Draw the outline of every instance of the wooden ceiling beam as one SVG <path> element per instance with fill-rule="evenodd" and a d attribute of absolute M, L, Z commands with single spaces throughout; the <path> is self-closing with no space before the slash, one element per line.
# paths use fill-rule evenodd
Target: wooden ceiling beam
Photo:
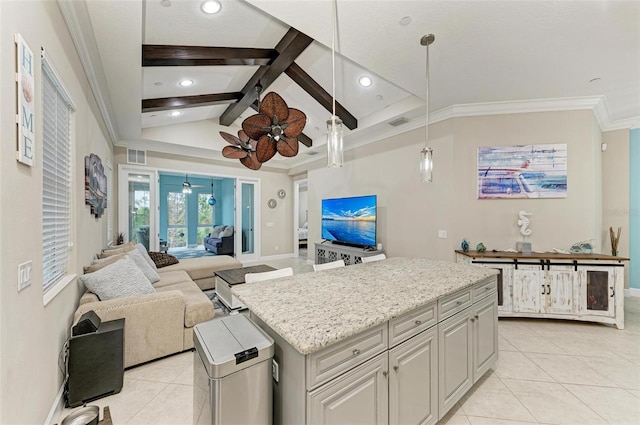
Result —
<path fill-rule="evenodd" d="M 229 93 L 211 94 L 187 96 L 147 99 L 142 100 L 142 113 L 149 112 L 160 111 L 172 109 L 177 109 L 222 104 L 226 104 L 237 101 L 242 98 L 242 93 L 238 92 Z"/>
<path fill-rule="evenodd" d="M 208 66 L 231 65 L 257 65 L 262 66 L 270 64 L 279 54 L 275 49 L 217 47 L 193 46 L 154 45 L 142 45 L 142 67 L 163 66 Z"/>
<path fill-rule="evenodd" d="M 298 65 L 294 61 L 284 72 L 296 83 L 310 95 L 328 111 L 332 114 L 333 108 L 333 97 L 325 90 L 308 74 Z M 347 110 L 340 103 L 336 101 L 336 114 L 343 122 L 345 126 L 351 130 L 357 128 L 357 119 Z"/>
<path fill-rule="evenodd" d="M 242 90 L 243 95 L 242 99 L 227 108 L 220 118 L 220 124 L 227 126 L 231 125 L 253 102 L 256 98 L 256 93 L 255 88 L 259 81 L 265 89 L 271 85 L 295 60 L 309 45 L 314 40 L 306 35 L 291 27 L 275 48 L 278 55 L 268 66 L 261 66 L 249 80 Z"/>

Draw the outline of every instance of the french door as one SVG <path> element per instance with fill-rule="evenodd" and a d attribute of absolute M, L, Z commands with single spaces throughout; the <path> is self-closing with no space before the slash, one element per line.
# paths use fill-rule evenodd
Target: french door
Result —
<path fill-rule="evenodd" d="M 156 222 L 157 216 L 156 201 L 157 185 L 156 172 L 145 169 L 127 168 L 121 168 L 119 175 L 118 199 L 119 203 L 119 218 L 118 223 L 119 231 L 125 234 L 125 241 L 132 241 L 143 244 L 147 250 L 158 250 L 158 243 Z"/>
<path fill-rule="evenodd" d="M 236 256 L 238 260 L 243 262 L 257 260 L 260 255 L 260 248 L 258 220 L 260 214 L 259 207 L 259 184 L 257 180 L 251 180 L 239 178 L 236 182 L 236 229 L 235 236 Z"/>

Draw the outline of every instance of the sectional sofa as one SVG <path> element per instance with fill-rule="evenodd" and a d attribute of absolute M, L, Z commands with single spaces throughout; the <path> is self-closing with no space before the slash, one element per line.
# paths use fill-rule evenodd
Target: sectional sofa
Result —
<path fill-rule="evenodd" d="M 193 348 L 193 326 L 197 324 L 214 318 L 214 310 L 212 302 L 202 290 L 213 288 L 213 275 L 215 271 L 242 267 L 242 263 L 230 256 L 216 256 L 181 260 L 176 264 L 155 270 L 160 279 L 148 285 L 141 294 L 101 300 L 95 292 L 101 292 L 99 287 L 94 292 L 88 291 L 80 298 L 78 307 L 74 316 L 74 323 L 85 313 L 92 310 L 104 321 L 125 318 L 125 351 L 124 360 L 126 368 L 168 355 Z M 94 272 L 102 274 L 103 282 L 117 284 L 126 283 L 136 271 L 125 272 L 126 277 L 118 278 L 117 273 L 107 269 L 106 273 L 100 270 Z M 100 281 L 99 277 L 94 277 L 86 274 L 79 278 L 87 287 L 88 280 Z M 118 260 L 114 264 L 132 265 L 129 260 Z"/>

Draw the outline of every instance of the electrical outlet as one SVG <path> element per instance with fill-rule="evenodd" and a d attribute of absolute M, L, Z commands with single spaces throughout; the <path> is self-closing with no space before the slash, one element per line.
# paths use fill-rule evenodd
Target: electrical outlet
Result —
<path fill-rule="evenodd" d="M 447 231 L 445 230 L 439 230 L 438 233 L 438 238 L 442 239 L 446 239 L 447 237 Z"/>
<path fill-rule="evenodd" d="M 32 261 L 28 261 L 18 265 L 18 291 L 20 291 L 27 287 L 31 284 Z"/>
<path fill-rule="evenodd" d="M 279 366 L 275 359 L 272 359 L 272 376 L 275 381 L 275 382 L 279 382 Z"/>

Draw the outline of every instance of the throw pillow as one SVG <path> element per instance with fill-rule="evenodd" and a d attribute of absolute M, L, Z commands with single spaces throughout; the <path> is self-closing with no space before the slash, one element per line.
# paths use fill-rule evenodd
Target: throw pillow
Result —
<path fill-rule="evenodd" d="M 150 257 L 154 262 L 157 268 L 160 268 L 179 263 L 178 259 L 174 256 L 163 252 L 155 252 L 149 251 L 148 253 Z"/>
<path fill-rule="evenodd" d="M 130 258 L 124 258 L 103 268 L 92 273 L 77 277 L 89 291 L 97 295 L 100 299 L 104 301 L 118 298 L 155 293 L 155 290 L 149 281 L 142 272 Z"/>
<path fill-rule="evenodd" d="M 155 264 L 151 259 L 148 254 L 147 249 L 141 244 L 137 244 L 135 248 L 140 252 L 147 263 L 155 270 L 156 268 Z"/>
<path fill-rule="evenodd" d="M 120 248 L 107 249 L 103 249 L 101 253 L 96 256 L 99 258 L 105 258 L 110 256 L 117 255 L 128 252 L 129 251 L 133 249 L 135 249 L 135 245 L 133 246 L 127 244 L 127 245 L 124 246 Z"/>
<path fill-rule="evenodd" d="M 134 247 L 135 247 L 136 243 L 133 241 L 131 241 L 125 244 L 116 245 L 108 246 L 109 247 L 103 249 L 103 251 L 107 251 L 117 249 L 129 249 L 129 250 Z"/>
<path fill-rule="evenodd" d="M 139 250 L 135 249 L 129 252 L 125 255 L 132 259 L 145 276 L 152 284 L 159 281 L 160 278 L 155 268 L 155 262 L 154 266 L 150 265 L 143 256 Z"/>
<path fill-rule="evenodd" d="M 227 227 L 224 225 L 220 226 L 214 226 L 213 230 L 211 233 L 211 237 L 214 238 L 220 238 L 220 236 L 221 232 Z"/>
<path fill-rule="evenodd" d="M 233 228 L 234 227 L 230 226 L 226 228 L 220 233 L 220 237 L 225 237 L 232 236 L 233 234 Z"/>
<path fill-rule="evenodd" d="M 114 263 L 119 260 L 125 257 L 125 254 L 120 254 L 118 255 L 111 256 L 100 259 L 93 260 L 92 265 L 88 266 L 84 266 L 83 269 L 84 274 L 92 273 L 102 268 Z"/>

